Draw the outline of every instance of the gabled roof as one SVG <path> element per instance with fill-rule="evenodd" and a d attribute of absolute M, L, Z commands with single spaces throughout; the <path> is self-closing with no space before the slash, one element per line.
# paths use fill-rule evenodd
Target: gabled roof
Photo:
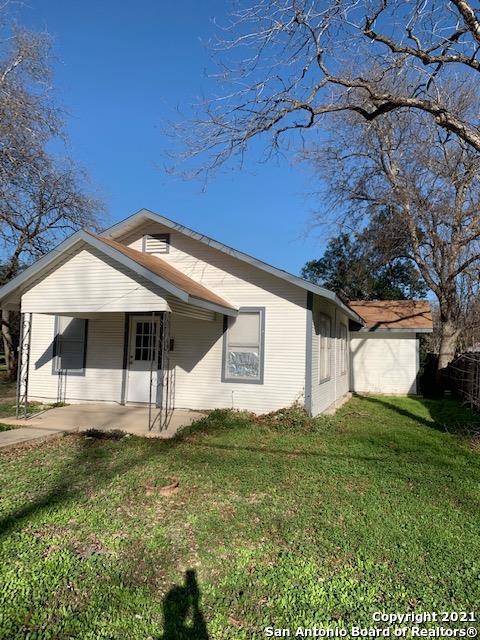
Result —
<path fill-rule="evenodd" d="M 192 305 L 233 316 L 237 315 L 237 309 L 219 296 L 202 285 L 196 282 L 164 261 L 153 256 L 147 256 L 143 253 L 122 245 L 112 240 L 99 237 L 85 231 L 79 231 L 68 238 L 53 250 L 44 256 L 5 285 L 0 288 L 0 303 L 20 289 L 24 289 L 48 272 L 65 257 L 77 249 L 85 246 L 93 248 L 111 259 L 150 281 L 155 285 L 183 301 Z"/>
<path fill-rule="evenodd" d="M 235 307 L 213 292 L 201 284 L 196 282 L 192 279 L 159 257 L 144 253 L 104 237 L 94 236 L 100 241 L 110 246 L 120 252 L 169 282 L 175 285 L 193 297 L 210 302 L 233 310 Z"/>
<path fill-rule="evenodd" d="M 273 266 L 191 229 L 163 216 L 146 209 L 142 209 L 104 231 L 101 236 L 115 239 L 121 237 L 133 230 L 141 224 L 149 221 L 161 224 L 168 228 L 183 234 L 262 270 L 331 301 L 338 305 L 350 318 L 362 324 L 362 320 L 356 312 L 343 303 L 335 293 L 325 288 L 305 280 L 286 271 Z"/>
<path fill-rule="evenodd" d="M 403 331 L 430 332 L 433 330 L 432 312 L 429 302 L 422 300 L 385 300 L 383 301 L 354 301 L 350 302 L 350 306 L 362 317 L 366 325 L 365 330 L 370 331 L 380 330 Z"/>

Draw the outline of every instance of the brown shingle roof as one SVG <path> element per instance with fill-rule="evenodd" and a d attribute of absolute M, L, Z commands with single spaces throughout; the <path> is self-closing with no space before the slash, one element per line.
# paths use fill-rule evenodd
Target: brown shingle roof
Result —
<path fill-rule="evenodd" d="M 230 309 L 235 309 L 235 307 L 213 292 L 201 284 L 196 282 L 192 279 L 162 259 L 136 250 L 110 239 L 90 234 L 100 241 L 108 245 L 136 262 L 156 275 L 161 277 L 193 297 Z"/>
<path fill-rule="evenodd" d="M 368 329 L 372 330 L 379 329 L 433 329 L 432 313 L 430 305 L 427 301 L 417 300 L 389 300 L 387 301 L 352 301 L 348 305 L 361 316 L 365 322 Z"/>

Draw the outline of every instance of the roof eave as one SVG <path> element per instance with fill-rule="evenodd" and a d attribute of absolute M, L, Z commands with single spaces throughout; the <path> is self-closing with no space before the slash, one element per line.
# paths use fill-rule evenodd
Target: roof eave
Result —
<path fill-rule="evenodd" d="M 57 260 L 64 254 L 78 245 L 83 244 L 95 248 L 115 261 L 123 265 L 184 302 L 198 306 L 205 301 L 194 298 L 184 291 L 141 265 L 121 252 L 98 240 L 86 231 L 79 231 L 68 238 L 59 245 L 5 285 L 0 290 L 0 302 L 9 296 L 16 290 L 26 284 L 33 278 Z M 217 310 L 221 308 L 219 304 Z"/>
<path fill-rule="evenodd" d="M 238 315 L 238 310 L 232 307 L 227 307 L 190 295 L 183 290 L 141 265 L 121 252 L 99 240 L 93 235 L 85 231 L 78 231 L 32 265 L 0 289 L 0 302 L 10 296 L 19 288 L 27 284 L 34 278 L 50 266 L 64 254 L 80 245 L 85 245 L 95 248 L 132 271 L 144 277 L 153 283 L 187 304 L 226 315 L 233 316 Z"/>
<path fill-rule="evenodd" d="M 238 309 L 231 307 L 225 307 L 219 304 L 217 304 L 189 295 L 189 303 L 200 308 L 201 308 L 232 317 L 236 317 L 239 313 Z"/>

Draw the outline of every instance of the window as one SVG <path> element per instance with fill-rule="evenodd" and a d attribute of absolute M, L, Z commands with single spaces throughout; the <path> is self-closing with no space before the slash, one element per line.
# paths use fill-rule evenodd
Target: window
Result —
<path fill-rule="evenodd" d="M 331 320 L 329 316 L 320 313 L 318 326 L 319 328 L 319 384 L 331 378 L 331 373 L 330 369 L 331 365 Z"/>
<path fill-rule="evenodd" d="M 85 369 L 86 352 L 87 320 L 78 318 L 72 318 L 61 316 L 56 316 L 56 331 L 54 351 L 54 372 L 67 371 L 71 373 L 83 374 Z"/>
<path fill-rule="evenodd" d="M 158 318 L 154 321 L 149 320 L 143 321 L 139 320 L 134 322 L 135 330 L 135 341 L 134 350 L 132 353 L 134 361 L 152 362 L 156 359 L 157 341 L 157 336 L 159 324 Z M 161 369 L 162 355 L 161 351 L 162 347 L 162 332 L 160 331 L 158 350 L 158 368 Z"/>
<path fill-rule="evenodd" d="M 348 368 L 348 333 L 346 325 L 344 323 L 340 323 L 339 327 L 340 349 L 340 370 L 342 375 L 346 373 Z"/>
<path fill-rule="evenodd" d="M 141 321 L 136 323 L 135 350 L 134 359 L 137 361 L 153 361 L 156 348 L 156 331 L 157 323 L 147 321 L 143 322 Z"/>
<path fill-rule="evenodd" d="M 170 241 L 170 234 L 153 234 L 149 235 L 145 235 L 143 238 L 143 251 L 147 253 L 154 254 L 165 254 L 169 253 Z"/>
<path fill-rule="evenodd" d="M 235 318 L 226 318 L 224 337 L 224 349 L 222 381 L 253 383 L 263 384 L 264 348 L 264 308 L 244 308 L 239 310 L 239 315 Z"/>

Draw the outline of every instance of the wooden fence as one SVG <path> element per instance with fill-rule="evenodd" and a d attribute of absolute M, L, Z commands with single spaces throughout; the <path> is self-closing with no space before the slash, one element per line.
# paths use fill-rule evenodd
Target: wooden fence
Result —
<path fill-rule="evenodd" d="M 473 408 L 480 410 L 480 352 L 467 352 L 456 357 L 447 368 L 446 373 L 451 391 L 458 398 Z"/>

